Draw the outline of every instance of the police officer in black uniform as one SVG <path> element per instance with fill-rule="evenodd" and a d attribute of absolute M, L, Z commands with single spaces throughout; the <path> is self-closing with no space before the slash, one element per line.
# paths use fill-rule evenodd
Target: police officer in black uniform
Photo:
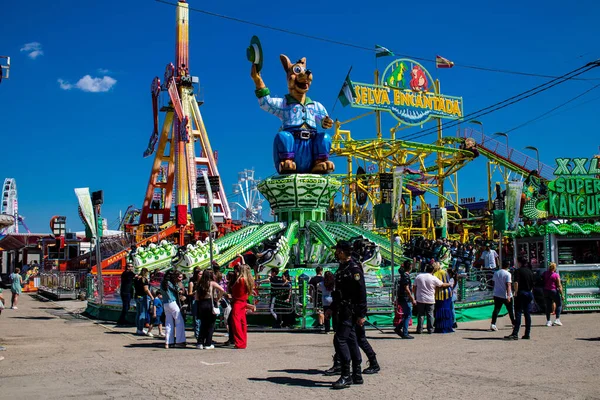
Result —
<path fill-rule="evenodd" d="M 355 324 L 355 330 L 357 339 L 357 343 L 360 349 L 364 352 L 368 359 L 369 366 L 361 372 L 364 374 L 376 374 L 381 370 L 377 360 L 375 352 L 367 339 L 364 325 Z M 363 240 L 356 240 L 353 245 L 353 252 L 352 256 L 359 264 L 362 273 L 364 272 L 362 264 L 368 258 L 372 257 L 372 254 L 368 254 L 368 250 L 364 244 Z"/>
<path fill-rule="evenodd" d="M 341 365 L 341 377 L 332 385 L 333 389 L 342 389 L 348 387 L 353 383 L 362 384 L 361 364 L 362 360 L 356 337 L 356 328 L 364 325 L 367 310 L 366 289 L 362 266 L 352 256 L 352 244 L 347 241 L 339 241 L 335 247 L 335 253 L 339 263 L 339 267 L 335 274 L 335 288 L 333 295 L 332 311 L 337 314 L 337 322 L 334 339 L 334 346 Z"/>

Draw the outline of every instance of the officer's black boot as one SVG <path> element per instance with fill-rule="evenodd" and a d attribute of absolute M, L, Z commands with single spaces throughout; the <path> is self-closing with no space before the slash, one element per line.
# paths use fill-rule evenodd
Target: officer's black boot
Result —
<path fill-rule="evenodd" d="M 353 383 L 351 374 L 350 373 L 350 366 L 349 364 L 347 365 L 342 365 L 341 370 L 341 375 L 339 379 L 332 385 L 332 389 L 343 389 L 348 387 Z"/>
<path fill-rule="evenodd" d="M 378 363 L 376 358 L 369 360 L 369 365 L 366 369 L 362 371 L 364 375 L 365 374 L 375 374 L 379 372 L 380 371 L 380 367 Z"/>
<path fill-rule="evenodd" d="M 324 372 L 325 377 L 326 376 L 332 376 L 340 374 L 341 370 L 341 364 L 337 357 L 334 354 L 333 358 L 334 362 L 333 366 Z"/>
<path fill-rule="evenodd" d="M 352 376 L 352 380 L 353 384 L 362 385 L 364 382 L 361 371 L 361 365 L 359 364 L 357 365 L 353 365 Z"/>

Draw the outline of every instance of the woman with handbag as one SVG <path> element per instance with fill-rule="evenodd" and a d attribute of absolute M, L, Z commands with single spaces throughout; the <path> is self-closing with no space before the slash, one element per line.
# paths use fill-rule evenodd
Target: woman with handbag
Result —
<path fill-rule="evenodd" d="M 222 286 L 215 282 L 214 273 L 212 270 L 205 270 L 203 273 L 196 290 L 196 298 L 198 314 L 197 316 L 200 321 L 200 331 L 198 336 L 197 345 L 197 349 L 214 349 L 212 342 L 213 333 L 214 333 L 216 317 L 221 314 L 218 305 L 218 301 L 224 292 Z"/>
<path fill-rule="evenodd" d="M 184 321 L 182 317 L 178 303 L 179 294 L 179 284 L 183 278 L 183 274 L 177 271 L 169 271 L 164 276 L 160 288 L 163 299 L 163 304 L 165 315 L 165 348 L 168 348 L 175 343 L 175 347 L 186 347 L 186 341 Z"/>

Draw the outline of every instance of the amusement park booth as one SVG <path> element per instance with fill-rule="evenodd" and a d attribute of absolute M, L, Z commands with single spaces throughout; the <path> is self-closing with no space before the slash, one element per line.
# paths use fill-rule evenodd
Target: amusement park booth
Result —
<path fill-rule="evenodd" d="M 0 252 L 1 268 L 0 272 L 4 278 L 14 272 L 15 268 L 19 267 L 24 278 L 25 283 L 23 289 L 25 291 L 36 291 L 39 285 L 38 266 L 42 264 L 43 259 L 41 250 L 39 247 L 39 242 L 48 236 L 45 234 L 26 233 L 28 234 L 9 234 L 0 238 Z"/>
<path fill-rule="evenodd" d="M 599 159 L 595 157 L 589 160 L 585 158 L 566 159 L 557 159 L 557 166 L 554 180 L 546 182 L 526 182 L 523 192 L 522 224 L 508 234 L 513 240 L 515 251 L 514 258 L 515 264 L 519 256 L 532 263 L 533 268 L 547 268 L 550 262 L 555 262 L 566 291 L 564 310 L 569 311 L 600 311 L 600 171 L 598 167 Z"/>

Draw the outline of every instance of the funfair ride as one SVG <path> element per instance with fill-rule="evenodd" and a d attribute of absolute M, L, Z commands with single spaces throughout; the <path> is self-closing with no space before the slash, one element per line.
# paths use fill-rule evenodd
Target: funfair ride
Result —
<path fill-rule="evenodd" d="M 196 183 L 201 170 L 206 170 L 209 177 L 219 177 L 216 158 L 211 146 L 199 107 L 194 85 L 199 79 L 190 75 L 189 54 L 189 13 L 188 4 L 184 1 L 179 1 L 176 8 L 176 42 L 175 63 L 167 65 L 162 85 L 158 76 L 153 79 L 151 89 L 154 119 L 154 127 L 148 147 L 144 153 L 145 157 L 155 154 L 147 190 L 139 220 L 140 225 L 153 224 L 153 215 L 160 215 L 165 222 L 170 220 L 173 207 L 175 216 L 174 221 L 176 226 L 182 229 L 189 225 L 191 209 L 208 205 L 208 198 L 204 195 L 199 195 L 196 190 Z M 219 191 L 214 194 L 215 220 L 221 224 L 231 220 L 230 210 L 222 184 Z M 170 101 L 168 105 L 158 110 L 159 95 L 162 90 L 167 91 Z M 166 112 L 160 134 L 158 129 L 159 111 Z"/>
<path fill-rule="evenodd" d="M 310 141 L 320 135 L 325 144 L 330 140 L 328 134 L 302 134 L 295 139 L 289 134 L 291 140 L 298 140 L 301 145 L 305 145 L 308 152 L 293 154 L 284 152 L 276 156 L 276 165 L 285 165 L 286 172 L 261 181 L 256 187 L 267 200 L 276 218 L 275 222 L 248 225 L 238 231 L 230 233 L 215 240 L 211 248 L 206 241 L 199 240 L 179 249 L 166 240 L 140 248 L 131 254 L 136 268 L 161 269 L 174 266 L 186 272 L 196 267 L 208 268 L 212 260 L 220 265 L 226 265 L 240 254 L 250 251 L 262 254 L 256 267 L 259 274 L 264 274 L 272 267 L 295 269 L 293 274 L 301 274 L 304 268 L 335 263 L 333 247 L 338 240 L 352 240 L 360 254 L 366 270 L 377 270 L 384 265 L 383 261 L 398 263 L 404 259 L 400 248 L 392 249 L 390 242 L 385 238 L 361 227 L 341 222 L 328 221 L 328 209 L 341 184 L 335 177 L 325 175 L 334 165 L 327 161 L 329 150 L 326 145 L 322 149 L 325 154 L 311 155 L 310 151 L 315 148 Z M 309 79 L 310 72 L 305 68 L 306 60 L 302 59 L 293 65 L 286 56 L 281 57 L 288 80 L 288 87 L 292 94 L 289 81 Z M 256 91 L 259 102 L 270 101 L 279 102 L 284 100 L 268 97 L 268 91 L 264 88 Z M 258 39 L 254 36 L 251 47 L 256 54 L 255 66 L 263 57 Z M 319 114 L 320 121 L 327 120 L 325 108 L 313 109 L 311 115 Z M 264 85 L 257 70 L 253 69 L 253 78 L 257 84 Z M 297 173 L 292 170 L 303 165 L 307 173 Z M 317 107 L 314 102 L 307 102 L 306 107 Z M 285 97 L 294 107 L 291 94 Z M 310 84 L 302 83 L 305 92 Z M 322 128 L 332 127 L 323 122 Z M 279 132 L 276 141 L 285 133 Z M 288 157 L 285 162 L 280 158 Z"/>
<path fill-rule="evenodd" d="M 346 174 L 338 176 L 343 182 L 340 214 L 346 220 L 369 227 L 373 225 L 372 214 L 375 205 L 390 201 L 380 187 L 381 174 L 391 174 L 400 169 L 402 177 L 401 216 L 394 231 L 405 242 L 418 235 L 433 239 L 446 233 L 449 224 L 459 225 L 464 240 L 468 234 L 469 221 L 480 220 L 490 234 L 491 219 L 474 216 L 460 200 L 458 188 L 458 171 L 479 155 L 487 158 L 488 178 L 488 211 L 492 209 L 493 192 L 495 187 L 494 176 L 499 173 L 505 185 L 510 179 L 523 179 L 533 173 L 545 179 L 553 169 L 485 135 L 474 127 L 483 127 L 479 121 L 469 121 L 456 124 L 456 134 L 449 136 L 443 136 L 443 119 L 462 120 L 462 98 L 441 95 L 439 80 L 434 80 L 426 69 L 415 60 L 399 59 L 391 62 L 381 75 L 375 70 L 375 85 L 353 82 L 348 78 L 342 92 L 346 93 L 347 105 L 369 111 L 345 121 L 336 121 L 332 153 L 346 159 Z M 345 126 L 370 114 L 375 116 L 375 139 L 356 139 Z M 426 133 L 436 135 L 437 139 L 432 144 L 414 140 L 422 136 L 419 131 L 398 137 L 406 129 L 421 127 L 430 120 L 435 126 L 425 129 Z M 389 129 L 389 136 L 385 137 L 382 127 L 382 113 L 390 113 L 395 119 L 395 125 Z M 431 204 L 431 199 L 437 199 L 437 204 Z M 365 219 L 366 210 L 370 211 Z"/>
<path fill-rule="evenodd" d="M 31 233 L 25 222 L 25 218 L 18 213 L 18 200 L 16 180 L 12 178 L 6 178 L 3 185 L 2 194 L 2 201 L 0 209 L 0 228 L 1 226 L 0 234 L 19 234 L 19 225 L 20 223 L 27 232 L 27 233 Z"/>
<path fill-rule="evenodd" d="M 241 211 L 242 215 L 237 217 L 237 219 L 245 223 L 259 223 L 263 222 L 262 213 L 262 204 L 264 200 L 261 196 L 257 188 L 260 179 L 254 179 L 254 169 L 247 169 L 238 173 L 238 182 L 233 185 L 233 194 L 238 198 L 233 203 L 237 213 Z"/>
<path fill-rule="evenodd" d="M 129 207 L 121 224 L 121 228 L 132 235 L 137 253 L 144 252 L 144 245 L 152 249 L 160 246 L 161 241 L 170 240 L 172 236 L 177 235 L 176 246 L 181 246 L 192 238 L 198 238 L 200 234 L 194 230 L 191 215 L 192 209 L 209 206 L 208 194 L 198 194 L 196 188 L 198 177 L 202 177 L 202 171 L 206 171 L 209 177 L 214 177 L 220 180 L 215 153 L 212 149 L 199 107 L 203 103 L 197 100 L 197 90 L 198 78 L 190 75 L 189 56 L 189 8 L 186 1 L 178 1 L 176 8 L 176 25 L 175 62 L 167 64 L 162 83 L 159 77 L 154 78 L 150 86 L 153 111 L 153 130 L 143 157 L 154 156 L 148 184 L 142 208 Z M 232 223 L 230 208 L 222 184 L 220 189 L 213 194 L 214 220 L 221 235 L 240 228 Z M 126 258 L 130 253 L 130 249 L 125 249 L 102 260 L 102 270 L 111 265 L 120 264 L 122 268 Z M 160 257 L 153 256 L 156 265 L 165 266 L 166 262 L 164 256 L 174 256 L 161 250 Z M 162 91 L 167 92 L 167 104 L 159 108 Z M 159 112 L 165 112 L 162 125 L 159 131 Z"/>

